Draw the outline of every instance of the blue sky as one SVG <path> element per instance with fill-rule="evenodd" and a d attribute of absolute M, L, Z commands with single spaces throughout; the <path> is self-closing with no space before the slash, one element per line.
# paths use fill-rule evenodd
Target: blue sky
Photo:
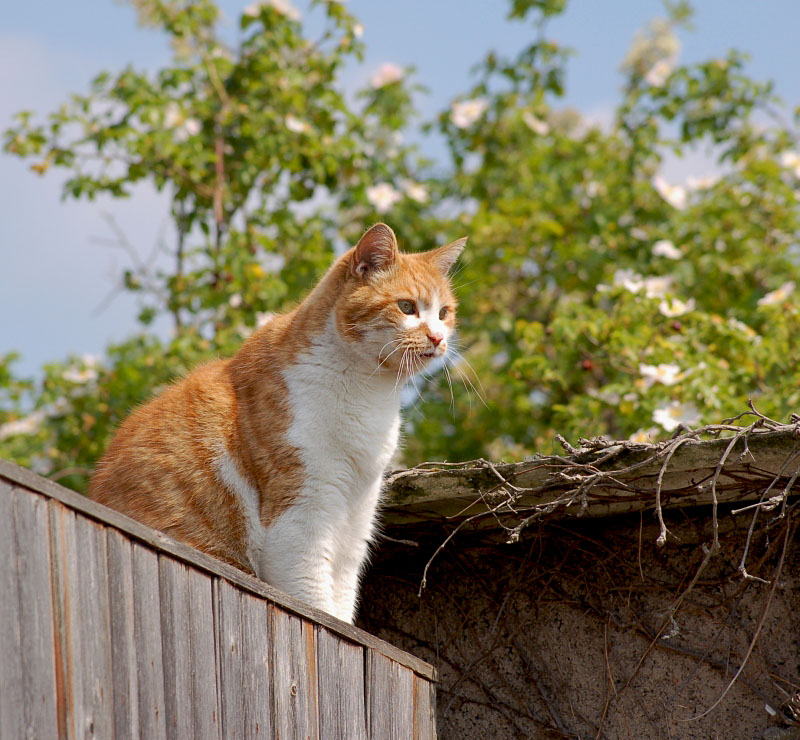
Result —
<path fill-rule="evenodd" d="M 100 353 L 109 340 L 123 338 L 137 329 L 133 299 L 122 295 L 98 315 L 95 310 L 112 289 L 113 277 L 126 263 L 124 254 L 97 243 L 96 238 L 110 235 L 103 214 L 111 213 L 133 243 L 146 253 L 167 227 L 167 200 L 144 186 L 127 202 L 61 203 L 60 194 L 61 175 L 35 176 L 23 162 L 0 155 L 0 354 L 15 349 L 24 355 L 18 369 L 31 374 L 44 362 L 61 359 L 70 353 Z M 26 107 L 45 114 L 73 91 L 85 91 L 88 80 L 102 69 L 116 70 L 129 63 L 139 68 L 154 69 L 170 57 L 163 36 L 137 27 L 132 9 L 124 3 L 109 0 L 35 1 L 6 4 L 0 29 L 0 130 L 8 126 L 12 112 Z M 433 114 L 470 85 L 470 69 L 490 49 L 512 54 L 530 39 L 530 26 L 505 21 L 507 4 L 499 0 L 350 0 L 348 7 L 364 23 L 367 52 L 363 65 L 348 68 L 343 84 L 355 90 L 383 61 L 416 66 L 418 78 L 431 92 L 419 102 L 424 113 Z M 775 80 L 777 91 L 792 108 L 800 104 L 800 42 L 800 4 L 794 0 L 699 0 L 694 32 L 682 32 L 682 63 L 723 55 L 731 46 L 750 53 L 752 77 Z M 565 15 L 551 23 L 549 35 L 578 52 L 569 65 L 566 103 L 599 120 L 607 118 L 617 98 L 621 80 L 618 67 L 636 30 L 664 12 L 658 0 L 572 0 Z M 708 165 L 700 158 L 670 165 L 673 177 L 680 178 Z M 234 34 L 235 19 L 246 4 L 224 0 L 221 5 Z M 294 0 L 302 10 L 306 3 Z"/>

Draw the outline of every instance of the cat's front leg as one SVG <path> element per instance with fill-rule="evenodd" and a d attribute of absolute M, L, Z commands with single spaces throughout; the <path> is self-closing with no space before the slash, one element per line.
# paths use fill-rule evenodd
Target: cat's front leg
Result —
<path fill-rule="evenodd" d="M 353 623 L 358 601 L 359 585 L 363 567 L 368 555 L 368 546 L 366 542 L 351 543 L 348 549 L 338 554 L 334 567 L 334 600 L 335 616 L 344 621 Z"/>
<path fill-rule="evenodd" d="M 332 522 L 306 506 L 295 504 L 282 514 L 266 529 L 257 559 L 257 571 L 259 577 L 282 591 L 330 614 L 337 616 L 337 609 L 334 597 L 334 566 L 335 540 Z"/>

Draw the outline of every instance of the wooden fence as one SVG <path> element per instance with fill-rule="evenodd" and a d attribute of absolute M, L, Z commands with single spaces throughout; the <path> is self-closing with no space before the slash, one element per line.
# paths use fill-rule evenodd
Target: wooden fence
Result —
<path fill-rule="evenodd" d="M 280 593 L 264 583 L 111 510 L 0 459 L 0 740 L 43 738 L 284 738 L 288 740 L 435 739 L 434 671 L 430 665 L 373 636 Z"/>

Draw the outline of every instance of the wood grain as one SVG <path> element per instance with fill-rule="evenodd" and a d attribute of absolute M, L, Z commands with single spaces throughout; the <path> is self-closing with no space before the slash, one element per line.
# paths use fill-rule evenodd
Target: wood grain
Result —
<path fill-rule="evenodd" d="M 364 680 L 364 650 L 362 646 L 351 643 L 322 627 L 317 627 L 317 657 L 319 681 L 319 720 L 321 740 L 367 740 Z"/>
<path fill-rule="evenodd" d="M 268 584 L 210 556 L 175 540 L 120 513 L 39 476 L 24 468 L 8 461 L 0 459 L 0 478 L 45 496 L 97 521 L 123 532 L 129 537 L 175 559 L 192 566 L 199 571 L 222 578 L 251 593 L 279 605 L 284 610 L 321 625 L 351 641 L 373 649 L 412 669 L 416 674 L 435 681 L 435 671 L 430 664 L 358 628 L 277 590 Z"/>
<path fill-rule="evenodd" d="M 271 607 L 271 611 L 273 684 L 275 737 L 279 740 L 292 740 L 297 737 L 306 740 L 319 740 L 318 714 L 318 693 L 316 651 L 316 639 L 314 625 L 276 607 Z"/>
<path fill-rule="evenodd" d="M 25 735 L 25 716 L 19 709 L 23 703 L 23 666 L 22 662 L 19 584 L 17 567 L 0 567 L 0 652 L 3 664 L 0 673 L 0 740 L 14 740 Z M 17 552 L 14 519 L 14 496 L 12 486 L 0 481 L 0 564 L 16 564 Z"/>
<path fill-rule="evenodd" d="M 433 674 L 431 666 L 357 629 L 276 592 L 271 587 L 176 543 L 149 529 L 142 538 L 65 502 L 72 498 L 45 481 L 45 494 L 29 488 L 30 475 L 22 471 L 23 484 L 12 484 L 8 476 L 0 476 L 0 676 L 0 740 L 28 737 L 89 738 L 286 738 L 362 740 L 368 737 L 406 737 L 418 711 L 411 686 L 431 682 L 414 672 Z M 320 618 L 319 623 L 298 615 L 297 611 Z M 397 655 L 404 663 L 391 660 L 387 655 Z M 364 680 L 385 685 L 367 687 Z"/>
<path fill-rule="evenodd" d="M 412 737 L 414 721 L 414 674 L 410 670 L 379 654 L 367 651 L 366 657 L 367 722 L 370 740 L 405 740 Z"/>
<path fill-rule="evenodd" d="M 107 738 L 113 736 L 113 685 L 110 628 L 109 596 L 105 530 L 100 524 L 75 513 L 59 503 L 51 502 L 50 521 L 53 569 L 57 571 L 54 601 L 57 605 L 56 624 L 62 647 L 61 666 L 66 735 L 76 738 Z"/>

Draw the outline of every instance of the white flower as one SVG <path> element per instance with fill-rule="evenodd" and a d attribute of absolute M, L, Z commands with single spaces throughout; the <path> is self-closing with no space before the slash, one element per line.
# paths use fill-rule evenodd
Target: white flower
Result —
<path fill-rule="evenodd" d="M 650 85 L 655 87 L 659 87 L 663 86 L 667 79 L 671 75 L 674 65 L 674 59 L 662 59 L 654 64 L 644 76 L 645 81 Z"/>
<path fill-rule="evenodd" d="M 743 322 L 733 318 L 729 318 L 728 323 L 731 328 L 741 332 L 750 340 L 756 343 L 761 339 L 755 330 Z"/>
<path fill-rule="evenodd" d="M 40 409 L 23 418 L 0 425 L 0 440 L 16 435 L 27 435 L 35 433 L 47 415 L 44 409 Z"/>
<path fill-rule="evenodd" d="M 622 287 L 630 292 L 635 294 L 641 291 L 644 286 L 644 281 L 641 275 L 630 269 L 620 269 L 614 272 L 613 285 L 616 287 Z"/>
<path fill-rule="evenodd" d="M 649 365 L 643 363 L 639 365 L 639 371 L 645 382 L 645 386 L 649 387 L 658 382 L 668 386 L 674 385 L 682 380 L 684 376 L 679 366 L 674 364 L 669 364 Z"/>
<path fill-rule="evenodd" d="M 585 185 L 585 189 L 586 195 L 590 198 L 594 198 L 600 195 L 604 195 L 606 191 L 605 185 L 599 182 L 595 181 L 590 181 Z"/>
<path fill-rule="evenodd" d="M 501 350 L 491 357 L 490 361 L 491 365 L 494 369 L 498 369 L 504 366 L 508 362 L 509 356 L 507 352 L 503 350 Z"/>
<path fill-rule="evenodd" d="M 657 436 L 660 430 L 656 427 L 651 427 L 647 429 L 640 429 L 635 432 L 629 437 L 629 441 L 641 444 L 651 444 L 653 437 Z"/>
<path fill-rule="evenodd" d="M 185 113 L 177 103 L 172 102 L 167 105 L 164 114 L 164 123 L 165 127 L 174 130 L 174 136 L 175 140 L 180 142 L 200 133 L 202 127 L 201 122 L 194 118 L 188 118 Z"/>
<path fill-rule="evenodd" d="M 784 302 L 793 291 L 795 287 L 794 281 L 788 281 L 777 289 L 767 294 L 757 301 L 759 306 L 780 304 L 780 303 Z"/>
<path fill-rule="evenodd" d="M 549 394 L 541 389 L 533 389 L 528 395 L 528 399 L 532 406 L 537 407 L 543 407 L 549 402 Z"/>
<path fill-rule="evenodd" d="M 274 10 L 283 15 L 290 20 L 299 21 L 301 17 L 301 12 L 288 1 L 290 0 L 266 0 L 265 4 L 271 6 Z"/>
<path fill-rule="evenodd" d="M 30 469 L 35 473 L 42 476 L 48 475 L 52 470 L 52 461 L 47 457 L 40 455 L 35 455 L 31 457 L 29 465 Z"/>
<path fill-rule="evenodd" d="M 95 381 L 99 375 L 96 370 L 89 368 L 80 369 L 74 368 L 69 368 L 63 372 L 62 376 L 65 381 L 77 384 L 83 384 Z"/>
<path fill-rule="evenodd" d="M 644 279 L 643 284 L 645 291 L 646 298 L 664 298 L 670 290 L 672 286 L 673 278 L 669 276 L 653 276 Z"/>
<path fill-rule="evenodd" d="M 648 240 L 649 236 L 648 232 L 640 227 L 635 227 L 630 230 L 630 235 L 631 237 L 640 241 L 644 241 Z"/>
<path fill-rule="evenodd" d="M 170 102 L 165 109 L 164 118 L 164 125 L 168 128 L 172 128 L 176 127 L 182 123 L 184 119 L 184 115 L 179 106 L 175 102 Z"/>
<path fill-rule="evenodd" d="M 378 89 L 390 84 L 397 82 L 403 79 L 405 73 L 401 67 L 392 63 L 383 63 L 370 79 L 370 84 L 374 89 Z"/>
<path fill-rule="evenodd" d="M 782 167 L 792 170 L 795 177 L 800 179 L 800 154 L 796 151 L 788 150 L 781 153 L 780 158 L 780 163 Z"/>
<path fill-rule="evenodd" d="M 451 108 L 451 120 L 455 126 L 462 129 L 468 127 L 481 118 L 488 108 L 489 104 L 485 99 L 478 98 L 464 101 L 460 101 L 454 102 Z"/>
<path fill-rule="evenodd" d="M 379 183 L 366 189 L 366 194 L 369 201 L 379 213 L 384 213 L 391 209 L 398 201 L 402 199 L 402 194 L 396 190 L 393 186 L 388 183 Z"/>
<path fill-rule="evenodd" d="M 263 7 L 268 6 L 272 7 L 276 11 L 290 20 L 299 21 L 301 17 L 300 11 L 296 8 L 287 0 L 266 0 L 263 2 L 255 2 L 245 7 L 243 11 L 243 15 L 254 17 L 258 17 Z"/>
<path fill-rule="evenodd" d="M 79 384 L 84 384 L 95 381 L 98 377 L 98 373 L 96 369 L 100 363 L 100 357 L 90 354 L 85 354 L 80 357 L 78 366 L 73 365 L 65 370 L 62 374 L 62 378 L 68 382 Z M 60 410 L 57 404 L 52 407 L 53 413 L 58 413 Z"/>
<path fill-rule="evenodd" d="M 662 176 L 658 175 L 653 178 L 652 183 L 654 187 L 662 197 L 671 205 L 678 210 L 682 210 L 686 207 L 687 201 L 687 193 L 685 188 L 681 186 L 669 184 Z"/>
<path fill-rule="evenodd" d="M 421 203 L 426 203 L 430 197 L 426 187 L 418 183 L 412 181 L 404 180 L 401 184 L 402 189 L 406 196 L 415 201 Z"/>
<path fill-rule="evenodd" d="M 265 271 L 269 273 L 279 273 L 285 265 L 286 259 L 282 254 L 270 252 L 266 252 L 260 259 L 261 264 Z"/>
<path fill-rule="evenodd" d="M 233 308 L 239 308 L 243 302 L 243 297 L 237 293 L 230 296 L 229 301 L 229 305 Z"/>
<path fill-rule="evenodd" d="M 306 134 L 310 132 L 311 128 L 310 124 L 291 114 L 285 116 L 284 122 L 287 129 L 292 132 L 298 134 Z"/>
<path fill-rule="evenodd" d="M 655 256 L 661 256 L 668 259 L 677 260 L 682 258 L 683 254 L 670 240 L 659 240 L 653 244 L 652 253 Z"/>
<path fill-rule="evenodd" d="M 256 312 L 256 327 L 260 328 L 267 324 L 277 315 L 273 312 Z"/>
<path fill-rule="evenodd" d="M 713 187 L 721 178 L 717 175 L 708 175 L 699 177 L 687 176 L 687 188 L 691 190 L 704 190 Z"/>
<path fill-rule="evenodd" d="M 659 312 L 668 318 L 672 318 L 683 315 L 692 311 L 695 309 L 695 300 L 692 298 L 685 302 L 677 298 L 663 299 L 659 304 Z"/>
<path fill-rule="evenodd" d="M 361 23 L 357 23 L 352 26 L 352 31 L 355 38 L 361 38 L 364 33 L 364 27 Z"/>
<path fill-rule="evenodd" d="M 200 122 L 196 119 L 192 118 L 187 118 L 183 125 L 183 129 L 188 135 L 192 136 L 196 135 L 200 132 L 202 127 Z"/>
<path fill-rule="evenodd" d="M 544 121 L 540 119 L 528 111 L 524 111 L 522 114 L 522 120 L 531 131 L 541 136 L 545 136 L 549 133 L 550 129 L 549 125 Z"/>
<path fill-rule="evenodd" d="M 679 425 L 684 424 L 690 427 L 697 424 L 700 420 L 701 416 L 699 411 L 694 404 L 690 403 L 683 404 L 676 401 L 672 401 L 666 406 L 655 409 L 653 416 L 653 421 L 661 426 L 668 432 L 674 431 Z"/>

